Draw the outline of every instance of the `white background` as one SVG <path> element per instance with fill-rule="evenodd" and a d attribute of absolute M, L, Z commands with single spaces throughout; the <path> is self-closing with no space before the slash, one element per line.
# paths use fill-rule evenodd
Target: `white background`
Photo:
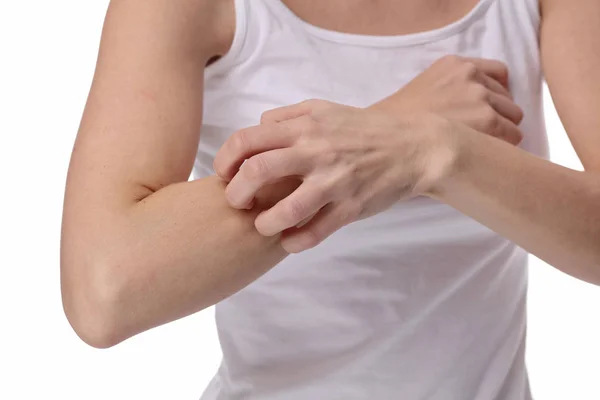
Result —
<path fill-rule="evenodd" d="M 101 27 L 108 0 L 0 0 L 0 400 L 49 398 L 67 400 L 120 399 L 197 399 L 218 365 L 220 353 L 213 321 L 212 309 L 141 335 L 109 350 L 95 350 L 82 343 L 71 330 L 62 312 L 59 285 L 59 234 L 64 183 L 71 149 L 93 72 Z M 569 278 L 537 260 L 532 258 L 529 306 L 528 364 L 536 400 L 600 400 L 600 289 Z M 546 93 L 547 120 L 553 158 L 557 162 L 576 169 L 581 168 Z"/>

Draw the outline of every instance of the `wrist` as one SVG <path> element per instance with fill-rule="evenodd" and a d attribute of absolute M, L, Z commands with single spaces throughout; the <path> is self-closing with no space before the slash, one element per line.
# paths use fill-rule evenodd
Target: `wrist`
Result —
<path fill-rule="evenodd" d="M 403 98 L 396 93 L 393 95 L 369 106 L 365 109 L 381 112 L 384 112 L 391 115 L 407 115 L 414 114 L 415 111 L 414 108 L 409 107 L 407 103 L 403 101 Z"/>
<path fill-rule="evenodd" d="M 452 185 L 454 180 L 463 166 L 467 145 L 460 125 L 434 114 L 423 115 L 422 122 L 423 126 L 421 130 L 424 134 L 420 135 L 423 141 L 422 146 L 425 150 L 421 172 L 415 190 L 415 195 L 423 195 L 438 200 Z"/>

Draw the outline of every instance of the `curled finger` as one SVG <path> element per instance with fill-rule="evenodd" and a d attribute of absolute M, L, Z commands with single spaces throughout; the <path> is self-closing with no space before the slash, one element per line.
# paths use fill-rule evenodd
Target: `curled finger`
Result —
<path fill-rule="evenodd" d="M 481 73 L 480 78 L 481 83 L 488 89 L 493 92 L 508 98 L 512 100 L 513 97 L 509 90 L 499 82 L 484 73 Z"/>
<path fill-rule="evenodd" d="M 500 95 L 496 93 L 490 93 L 488 97 L 488 101 L 490 105 L 497 113 L 506 118 L 512 122 L 517 125 L 522 121 L 523 117 L 523 112 L 521 108 L 510 99 L 504 96 Z"/>
<path fill-rule="evenodd" d="M 289 148 L 273 150 L 253 156 L 244 163 L 227 186 L 226 191 L 226 197 L 230 205 L 235 208 L 241 209 L 250 207 L 257 192 L 263 187 L 286 177 L 306 174 L 309 168 L 309 157 L 296 148 Z"/>
<path fill-rule="evenodd" d="M 359 213 L 358 209 L 347 204 L 340 204 L 330 203 L 321 210 L 307 223 L 301 227 L 290 229 L 284 232 L 282 239 L 282 245 L 285 250 L 290 253 L 297 253 L 315 247 L 332 234 L 344 226 L 356 220 Z"/>
<path fill-rule="evenodd" d="M 299 132 L 290 129 L 290 126 L 279 124 L 266 124 L 242 129 L 236 132 L 230 137 L 225 142 L 216 154 L 213 166 L 215 171 L 219 177 L 228 182 L 232 179 L 246 159 L 263 152 L 267 151 L 291 146 Z"/>
<path fill-rule="evenodd" d="M 293 193 L 280 201 L 274 206 L 258 215 L 255 222 L 255 226 L 260 233 L 265 236 L 272 236 L 281 232 L 287 229 L 295 227 L 321 210 L 328 202 L 327 194 L 320 188 L 313 184 L 304 181 Z"/>
<path fill-rule="evenodd" d="M 522 141 L 523 137 L 522 132 L 516 124 L 507 118 L 506 118 L 501 115 L 499 115 L 496 123 L 495 124 L 496 126 L 494 130 L 493 136 L 497 137 L 497 138 L 516 146 Z"/>
<path fill-rule="evenodd" d="M 505 63 L 497 60 L 480 58 L 465 58 L 464 60 L 473 64 L 474 64 L 477 69 L 498 82 L 503 86 L 508 89 L 509 87 L 509 76 L 508 69 Z"/>

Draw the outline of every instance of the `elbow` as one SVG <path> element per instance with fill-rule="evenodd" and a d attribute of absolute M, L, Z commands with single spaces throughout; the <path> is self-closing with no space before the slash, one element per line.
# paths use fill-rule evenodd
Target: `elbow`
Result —
<path fill-rule="evenodd" d="M 73 329 L 77 335 L 83 342 L 92 347 L 98 349 L 107 349 L 116 345 L 121 342 L 116 339 L 116 334 L 100 319 L 89 318 L 84 320 L 78 320 L 67 317 Z"/>
<path fill-rule="evenodd" d="M 124 320 L 119 305 L 122 291 L 116 283 L 107 279 L 85 279 L 70 277 L 66 280 L 63 272 L 61 285 L 63 308 L 67 319 L 74 331 L 81 340 L 90 346 L 99 349 L 105 349 L 115 346 L 130 336 L 126 334 L 123 325 Z"/>

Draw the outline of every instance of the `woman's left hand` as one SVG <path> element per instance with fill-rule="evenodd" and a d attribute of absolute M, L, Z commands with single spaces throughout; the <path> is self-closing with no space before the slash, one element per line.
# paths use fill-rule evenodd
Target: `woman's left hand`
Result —
<path fill-rule="evenodd" d="M 229 183 L 226 190 L 227 199 L 234 208 L 251 209 L 256 194 L 263 186 L 292 177 L 303 181 L 294 192 L 257 217 L 255 224 L 261 235 L 270 236 L 283 232 L 282 245 L 289 253 L 296 253 L 315 246 L 344 225 L 381 212 L 400 200 L 426 193 L 444 178 L 454 164 L 457 145 L 451 123 L 437 115 L 425 114 L 402 118 L 379 111 L 350 107 L 319 100 L 312 100 L 296 105 L 273 110 L 265 114 L 261 125 L 238 131 L 227 140 L 215 157 L 214 168 L 218 175 Z"/>

